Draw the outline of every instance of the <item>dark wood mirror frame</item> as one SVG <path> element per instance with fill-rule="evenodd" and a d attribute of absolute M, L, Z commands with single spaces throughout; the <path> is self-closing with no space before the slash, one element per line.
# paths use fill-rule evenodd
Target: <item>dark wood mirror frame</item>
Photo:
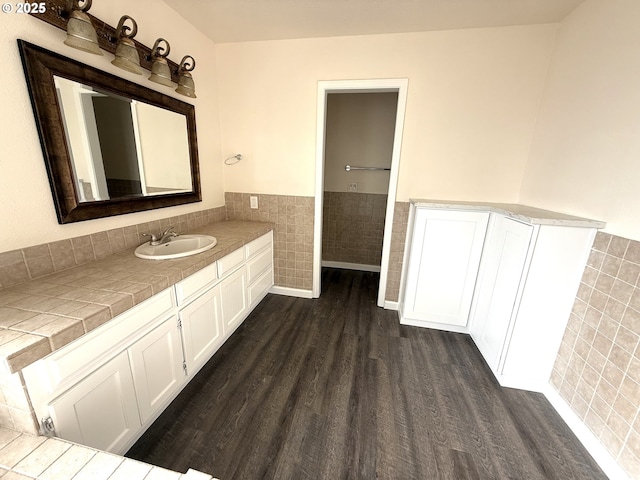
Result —
<path fill-rule="evenodd" d="M 73 60 L 22 40 L 18 40 L 19 47 L 48 175 L 58 220 L 62 224 L 202 201 L 201 193 L 195 115 L 195 106 Z M 176 193 L 147 197 L 125 198 L 80 203 L 70 157 L 54 82 L 54 75 L 176 112 L 186 116 L 193 191 L 186 193 Z"/>

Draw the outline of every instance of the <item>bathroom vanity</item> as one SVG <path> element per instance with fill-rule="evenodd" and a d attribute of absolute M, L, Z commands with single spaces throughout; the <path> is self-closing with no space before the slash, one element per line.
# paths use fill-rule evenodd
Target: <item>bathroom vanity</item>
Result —
<path fill-rule="evenodd" d="M 143 281 L 145 270 L 151 279 L 164 269 L 177 281 L 155 284 L 163 287 L 151 296 L 47 355 L 18 370 L 23 377 L 27 395 L 39 422 L 41 432 L 112 453 L 124 453 L 157 417 L 238 327 L 273 286 L 273 234 L 271 225 L 257 222 L 221 222 L 202 230 L 219 237 L 218 247 L 207 252 L 183 259 L 160 261 L 136 259 L 130 250 L 101 261 L 105 277 L 129 264 L 130 273 Z M 30 287 L 35 294 L 38 286 L 51 289 L 51 283 L 35 282 Z M 77 267 L 77 275 L 84 268 L 96 269 L 89 263 L 86 267 Z M 55 282 L 57 278 L 48 278 L 48 282 Z"/>
<path fill-rule="evenodd" d="M 411 204 L 399 305 L 400 320 L 403 324 L 469 333 L 501 385 L 541 392 L 548 381 L 597 229 L 605 227 L 605 223 L 518 205 L 446 202 L 427 200 L 412 200 Z"/>

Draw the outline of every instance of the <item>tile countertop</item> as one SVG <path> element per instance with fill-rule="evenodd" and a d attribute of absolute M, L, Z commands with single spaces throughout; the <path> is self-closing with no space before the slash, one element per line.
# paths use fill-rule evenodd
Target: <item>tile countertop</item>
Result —
<path fill-rule="evenodd" d="M 0 290 L 0 362 L 9 373 L 14 373 L 94 329 L 127 310 L 273 229 L 272 223 L 233 220 L 213 223 L 188 233 L 205 234 L 215 236 L 219 242 L 213 249 L 193 256 L 167 260 L 146 260 L 135 257 L 132 249 L 22 284 Z"/>
<path fill-rule="evenodd" d="M 508 204 L 484 202 L 473 202 L 419 199 L 410 199 L 410 203 L 419 207 L 423 207 L 443 209 L 483 210 L 502 214 L 515 219 L 531 224 L 582 227 L 602 229 L 606 226 L 606 222 L 578 217 L 555 212 L 517 204 Z"/>
<path fill-rule="evenodd" d="M 190 469 L 184 474 L 76 444 L 60 439 L 26 434 L 0 427 L 0 475 L 1 479 L 22 480 L 32 479 L 51 480 L 94 480 L 98 479 L 111 480 L 215 480 L 211 475 Z"/>

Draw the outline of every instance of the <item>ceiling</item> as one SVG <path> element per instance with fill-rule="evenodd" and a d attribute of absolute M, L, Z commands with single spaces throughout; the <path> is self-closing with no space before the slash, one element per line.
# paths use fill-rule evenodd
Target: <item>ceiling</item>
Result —
<path fill-rule="evenodd" d="M 548 23 L 557 23 L 585 0 L 162 0 L 216 43 L 338 36 L 395 33 Z"/>

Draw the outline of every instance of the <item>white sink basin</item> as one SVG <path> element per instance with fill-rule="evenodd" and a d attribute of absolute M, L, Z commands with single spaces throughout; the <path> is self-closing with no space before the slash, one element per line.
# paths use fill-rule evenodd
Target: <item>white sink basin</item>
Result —
<path fill-rule="evenodd" d="M 139 246 L 134 253 L 139 258 L 155 260 L 172 259 L 193 255 L 212 249 L 218 243 L 215 237 L 207 235 L 181 235 L 173 238 L 168 242 L 158 245 L 151 245 L 149 242 Z"/>

